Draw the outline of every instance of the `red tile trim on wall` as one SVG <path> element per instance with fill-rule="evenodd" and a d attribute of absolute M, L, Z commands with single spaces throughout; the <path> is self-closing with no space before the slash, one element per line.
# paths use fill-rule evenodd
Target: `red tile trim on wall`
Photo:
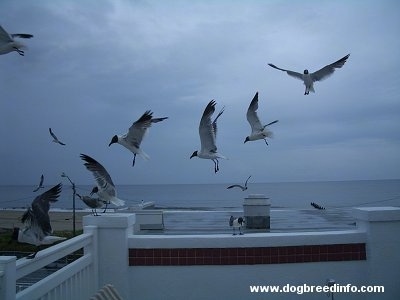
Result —
<path fill-rule="evenodd" d="M 177 266 L 200 265 L 241 265 L 264 264 L 299 263 L 312 262 L 365 260 L 366 260 L 366 252 L 364 243 L 355 243 L 353 244 L 340 244 L 318 245 L 267 247 L 226 248 L 170 248 L 172 249 L 156 248 L 147 249 L 141 248 L 133 248 L 129 249 L 129 266 Z"/>

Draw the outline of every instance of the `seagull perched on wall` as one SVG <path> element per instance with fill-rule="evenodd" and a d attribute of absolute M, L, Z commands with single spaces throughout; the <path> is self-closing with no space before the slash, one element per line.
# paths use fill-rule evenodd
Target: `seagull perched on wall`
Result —
<path fill-rule="evenodd" d="M 249 179 L 251 178 L 251 175 L 250 175 L 245 182 L 244 186 L 237 184 L 231 185 L 227 187 L 227 189 L 231 189 L 235 187 L 237 187 L 241 189 L 243 191 L 247 190 L 248 188 L 247 184 Z"/>
<path fill-rule="evenodd" d="M 239 235 L 243 235 L 241 228 L 244 226 L 245 222 L 244 218 L 242 217 L 235 218 L 232 216 L 230 216 L 229 225 L 229 226 L 233 228 L 233 235 L 236 235 L 235 229 L 238 228 L 239 228 Z"/>
<path fill-rule="evenodd" d="M 23 229 L 14 228 L 12 239 L 22 243 L 28 243 L 37 246 L 36 252 L 28 256 L 29 259 L 34 258 L 40 249 L 40 245 L 51 244 L 57 241 L 59 241 L 67 239 L 63 237 L 51 236 L 52 230 L 50 222 L 49 214 L 50 202 L 56 202 L 61 192 L 62 184 L 60 183 L 35 198 L 30 207 L 22 216 L 21 220 L 24 225 Z"/>
<path fill-rule="evenodd" d="M 53 132 L 51 128 L 49 128 L 49 132 L 50 134 L 53 138 L 53 142 L 57 143 L 64 146 L 66 145 L 65 143 L 61 142 Z"/>
<path fill-rule="evenodd" d="M 44 180 L 44 176 L 42 173 L 39 185 L 33 190 L 33 192 L 37 192 L 39 189 L 44 188 L 43 184 Z"/>
<path fill-rule="evenodd" d="M 250 136 L 247 136 L 244 142 L 245 143 L 249 141 L 253 141 L 257 140 L 262 139 L 265 141 L 266 145 L 268 145 L 267 139 L 265 138 L 272 138 L 273 134 L 272 131 L 267 130 L 267 127 L 278 122 L 278 120 L 276 120 L 265 125 L 262 125 L 259 118 L 257 114 L 258 104 L 258 93 L 257 91 L 251 102 L 247 111 L 247 115 L 246 116 L 249 123 L 251 127 L 252 132 L 251 132 Z"/>
<path fill-rule="evenodd" d="M 215 108 L 216 102 L 213 100 L 211 100 L 205 109 L 200 122 L 199 128 L 199 132 L 201 143 L 201 151 L 194 151 L 190 158 L 197 156 L 197 157 L 205 159 L 211 159 L 214 163 L 214 168 L 215 174 L 219 169 L 219 163 L 218 158 L 226 159 L 227 158 L 217 152 L 216 140 L 217 130 L 217 119 L 221 116 L 224 111 L 223 107 L 216 117 L 212 123 L 211 120 L 211 115 L 215 112 Z"/>
<path fill-rule="evenodd" d="M 308 95 L 310 91 L 315 92 L 313 85 L 315 81 L 322 81 L 330 76 L 334 73 L 335 69 L 343 67 L 343 66 L 349 57 L 351 55 L 349 54 L 333 63 L 328 65 L 313 73 L 309 73 L 309 72 L 306 68 L 302 74 L 297 72 L 279 68 L 273 64 L 267 64 L 276 69 L 287 72 L 287 74 L 295 78 L 302 80 L 305 86 L 305 91 L 304 95 Z"/>
<path fill-rule="evenodd" d="M 17 33 L 11 34 L 7 33 L 0 25 L 0 55 L 2 54 L 6 54 L 11 52 L 16 51 L 19 55 L 24 56 L 24 51 L 20 49 L 22 49 L 26 48 L 26 46 L 19 42 L 14 40 L 15 37 L 27 39 L 34 37 L 30 34 L 25 34 Z"/>
<path fill-rule="evenodd" d="M 118 143 L 126 148 L 131 151 L 134 155 L 132 166 L 135 164 L 135 159 L 137 154 L 146 160 L 150 157 L 145 153 L 144 153 L 140 147 L 140 145 L 144 136 L 153 123 L 156 123 L 164 120 L 169 117 L 155 118 L 152 117 L 152 111 L 148 110 L 136 121 L 132 125 L 129 129 L 127 133 L 122 135 L 114 135 L 109 145 L 110 147 L 114 143 Z"/>
<path fill-rule="evenodd" d="M 109 203 L 112 203 L 117 206 L 123 206 L 125 203 L 125 201 L 117 198 L 117 193 L 113 182 L 109 174 L 103 166 L 98 162 L 94 159 L 89 156 L 84 154 L 80 154 L 81 159 L 86 162 L 84 164 L 87 169 L 92 172 L 96 182 L 97 186 L 95 186 L 90 194 L 91 197 L 96 192 L 100 200 L 106 202 L 106 208 Z"/>
<path fill-rule="evenodd" d="M 76 195 L 89 207 L 92 209 L 92 214 L 95 216 L 99 216 L 96 211 L 97 208 L 102 208 L 105 204 L 107 208 L 107 202 L 99 198 L 95 198 L 88 196 L 81 196 L 81 195 L 77 193 Z M 106 209 L 102 212 L 104 213 Z"/>

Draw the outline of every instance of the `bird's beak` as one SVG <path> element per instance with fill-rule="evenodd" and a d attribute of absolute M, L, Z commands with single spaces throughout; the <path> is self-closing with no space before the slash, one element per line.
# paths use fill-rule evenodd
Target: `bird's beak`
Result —
<path fill-rule="evenodd" d="M 110 147 L 113 143 L 112 140 L 109 144 Z"/>

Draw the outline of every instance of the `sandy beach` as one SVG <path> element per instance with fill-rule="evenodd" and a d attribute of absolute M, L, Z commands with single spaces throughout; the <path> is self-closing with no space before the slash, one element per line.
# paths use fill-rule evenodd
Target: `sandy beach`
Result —
<path fill-rule="evenodd" d="M 72 232 L 73 226 L 73 215 L 72 211 L 64 211 L 66 212 L 58 211 L 50 211 L 49 213 L 52 227 L 54 231 L 60 231 L 71 230 Z M 24 212 L 23 210 L 0 210 L 0 228 L 9 229 L 15 227 L 22 227 L 20 220 Z M 88 211 L 76 211 L 76 230 L 82 229 L 82 217 L 91 213 Z"/>

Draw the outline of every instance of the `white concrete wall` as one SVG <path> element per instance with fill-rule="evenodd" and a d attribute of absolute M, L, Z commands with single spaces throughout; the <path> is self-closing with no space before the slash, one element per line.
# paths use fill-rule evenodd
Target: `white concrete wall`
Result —
<path fill-rule="evenodd" d="M 319 285 L 323 286 L 328 278 L 335 278 L 337 283 L 344 284 L 351 283 L 355 285 L 364 285 L 367 281 L 366 274 L 367 266 L 365 261 L 351 261 L 349 262 L 305 263 L 267 265 L 191 266 L 183 267 L 163 266 L 141 267 L 135 266 L 129 268 L 130 290 L 133 299 L 172 299 L 176 300 L 199 299 L 284 299 L 328 299 L 324 293 L 306 293 L 302 295 L 279 293 L 281 294 L 262 293 L 258 294 L 250 293 L 249 285 L 284 285 L 288 283 L 292 285 Z M 341 294 L 335 299 L 368 299 L 362 294 Z"/>
<path fill-rule="evenodd" d="M 400 208 L 373 208 L 371 209 L 356 209 L 357 230 L 344 231 L 286 233 L 258 233 L 237 237 L 226 234 L 216 235 L 179 236 L 159 235 L 133 235 L 134 214 L 116 214 L 99 217 L 88 216 L 84 218 L 84 225 L 94 225 L 98 227 L 99 286 L 109 283 L 113 284 L 125 299 L 300 299 L 328 299 L 324 293 L 294 294 L 250 294 L 249 285 L 317 285 L 323 286 L 328 278 L 333 278 L 340 285 L 350 284 L 358 286 L 367 285 L 385 285 L 385 294 L 365 294 L 343 293 L 335 295 L 335 299 L 400 299 L 400 250 Z M 174 248 L 261 247 L 361 243 L 367 243 L 367 260 L 302 263 L 268 264 L 263 265 L 189 266 L 128 266 L 128 248 Z"/>

